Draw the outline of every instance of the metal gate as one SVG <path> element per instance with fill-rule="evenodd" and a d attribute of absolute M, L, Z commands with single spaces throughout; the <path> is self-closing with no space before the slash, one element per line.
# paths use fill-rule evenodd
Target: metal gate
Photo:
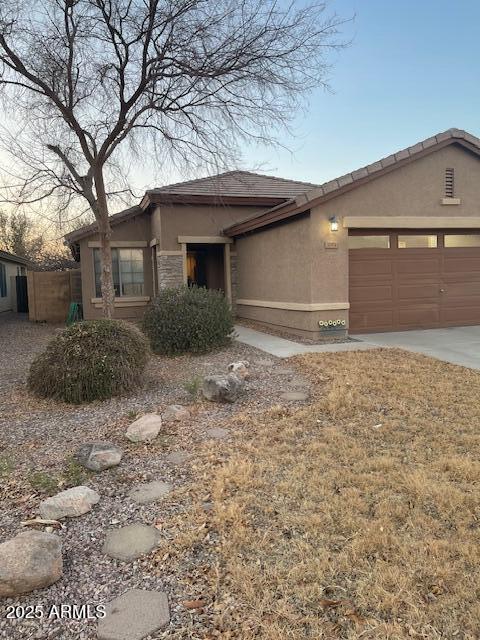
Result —
<path fill-rule="evenodd" d="M 18 275 L 15 277 L 16 283 L 16 292 L 17 308 L 17 312 L 22 313 L 27 313 L 29 309 L 28 306 L 27 278 L 28 276 L 22 275 Z"/>

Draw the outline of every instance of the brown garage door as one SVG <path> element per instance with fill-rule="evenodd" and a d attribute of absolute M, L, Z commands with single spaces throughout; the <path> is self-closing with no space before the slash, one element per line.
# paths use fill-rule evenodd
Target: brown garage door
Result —
<path fill-rule="evenodd" d="M 480 324 L 480 235 L 478 231 L 410 231 L 393 232 L 388 230 L 372 231 L 349 231 L 350 332 L 354 333 L 442 327 Z"/>

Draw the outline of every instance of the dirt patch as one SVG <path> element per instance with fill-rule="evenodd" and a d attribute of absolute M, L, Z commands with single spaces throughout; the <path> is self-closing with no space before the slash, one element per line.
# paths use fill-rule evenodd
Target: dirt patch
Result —
<path fill-rule="evenodd" d="M 299 410 L 278 406 L 258 416 L 237 416 L 234 422 L 239 437 L 206 460 L 189 492 L 192 507 L 184 517 L 164 524 L 173 533 L 168 552 L 176 563 L 179 557 L 197 567 L 197 584 L 191 583 L 192 595 L 205 601 L 198 617 L 212 634 L 204 637 L 281 639 L 384 638 L 472 639 L 478 638 L 480 566 L 479 530 L 480 526 L 480 373 L 398 350 L 303 355 L 289 361 L 313 382 L 313 403 Z M 199 566 L 210 566 L 208 574 L 200 575 Z M 161 563 L 166 571 L 170 565 L 165 557 Z M 207 512 L 201 510 L 206 501 L 210 506 Z"/>

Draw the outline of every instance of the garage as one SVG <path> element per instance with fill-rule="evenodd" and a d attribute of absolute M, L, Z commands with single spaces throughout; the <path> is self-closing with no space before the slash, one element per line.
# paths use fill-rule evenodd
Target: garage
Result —
<path fill-rule="evenodd" d="M 350 333 L 357 333 L 473 325 L 480 324 L 480 234 L 478 230 L 413 230 L 351 230 L 349 232 L 349 277 Z"/>

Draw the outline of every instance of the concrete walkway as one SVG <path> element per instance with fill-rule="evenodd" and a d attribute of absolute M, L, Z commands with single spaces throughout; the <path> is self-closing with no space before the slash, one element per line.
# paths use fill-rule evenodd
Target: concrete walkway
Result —
<path fill-rule="evenodd" d="M 306 345 L 288 340 L 283 338 L 255 330 L 236 324 L 235 329 L 237 335 L 236 340 L 249 345 L 272 355 L 282 358 L 309 353 L 340 352 L 347 351 L 366 350 L 375 348 L 375 345 L 365 343 L 361 341 L 357 342 L 353 341 L 342 343 L 336 343 L 321 345 Z"/>
<path fill-rule="evenodd" d="M 383 347 L 396 347 L 433 357 L 451 363 L 474 369 L 480 369 L 480 326 L 471 326 L 467 327 L 458 327 L 424 330 L 355 335 L 355 339 L 360 339 L 366 344 Z"/>

